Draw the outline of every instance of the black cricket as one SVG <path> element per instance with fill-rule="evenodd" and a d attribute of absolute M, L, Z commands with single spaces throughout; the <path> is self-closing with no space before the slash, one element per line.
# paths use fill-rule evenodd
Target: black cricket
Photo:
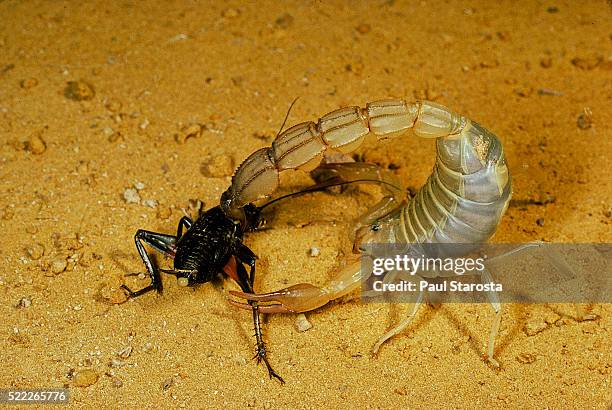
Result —
<path fill-rule="evenodd" d="M 199 214 L 195 222 L 187 216 L 182 217 L 178 225 L 176 236 L 139 229 L 134 237 L 136 246 L 151 279 L 151 284 L 137 291 L 131 291 L 126 285 L 121 286 L 127 292 L 130 298 L 134 298 L 153 290 L 161 293 L 163 288 L 159 271 L 176 275 L 180 286 L 189 286 L 209 282 L 222 272 L 234 279 L 243 292 L 254 293 L 255 267 L 257 257 L 243 242 L 244 233 L 255 230 L 263 224 L 260 214 L 263 208 L 249 204 L 243 208 L 243 218 L 241 222 L 227 217 L 219 205 Z M 272 368 L 267 359 L 267 352 L 261 329 L 260 314 L 257 303 L 251 303 L 257 348 L 255 358 L 266 365 L 270 378 L 274 377 L 284 384 L 284 380 Z M 157 269 L 153 263 L 143 244 L 147 244 L 158 252 L 174 259 L 174 270 Z M 246 264 L 250 270 L 247 275 Z"/>

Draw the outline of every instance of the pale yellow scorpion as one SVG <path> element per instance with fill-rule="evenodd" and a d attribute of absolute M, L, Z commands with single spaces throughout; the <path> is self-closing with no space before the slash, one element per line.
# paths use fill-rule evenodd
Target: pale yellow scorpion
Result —
<path fill-rule="evenodd" d="M 278 188 L 280 171 L 297 169 L 311 170 L 318 166 L 328 150 L 347 154 L 359 148 L 367 138 L 384 139 L 396 137 L 412 129 L 417 137 L 436 139 L 436 162 L 432 173 L 413 199 L 408 201 L 392 176 L 372 164 L 360 163 L 325 165 L 326 169 L 347 180 L 374 179 L 382 182 L 389 193 L 361 222 L 356 231 L 356 249 L 367 243 L 484 243 L 492 237 L 509 203 L 512 192 L 512 185 L 502 145 L 495 135 L 476 123 L 438 104 L 427 101 L 407 102 L 401 99 L 387 99 L 368 103 L 365 108 L 355 107 L 342 108 L 326 114 L 316 122 L 305 122 L 294 126 L 279 134 L 270 147 L 260 149 L 248 157 L 236 171 L 230 187 L 222 196 L 221 206 L 226 214 L 236 220 L 242 220 L 243 206 L 271 195 Z M 304 283 L 266 294 L 253 294 L 231 291 L 234 296 L 253 302 L 268 303 L 260 306 L 261 311 L 267 313 L 302 312 L 313 310 L 358 288 L 365 277 L 373 273 L 362 270 L 362 264 L 357 260 L 345 266 L 325 285 L 320 287 Z M 487 295 L 496 314 L 490 331 L 487 353 L 489 362 L 498 367 L 493 357 L 495 341 L 501 320 L 501 305 L 496 294 L 490 291 Z M 408 326 L 422 304 L 423 296 L 421 292 L 410 315 L 381 337 L 372 349 L 375 354 L 382 344 Z M 486 268 L 481 277 L 483 282 L 493 280 Z M 232 301 L 235 305 L 251 310 L 250 305 Z"/>

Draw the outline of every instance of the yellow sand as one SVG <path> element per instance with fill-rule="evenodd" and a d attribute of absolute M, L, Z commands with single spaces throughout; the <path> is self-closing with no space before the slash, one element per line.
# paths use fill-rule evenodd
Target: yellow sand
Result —
<path fill-rule="evenodd" d="M 307 315 L 314 328 L 299 334 L 294 315 L 270 316 L 264 328 L 273 366 L 288 382 L 283 386 L 267 379 L 265 369 L 251 360 L 254 342 L 250 314 L 226 304 L 230 281 L 183 290 L 168 276 L 163 296 L 151 294 L 123 304 L 111 304 L 120 283 L 139 289 L 148 281 L 122 275 L 144 270 L 132 240 L 137 228 L 172 233 L 190 199 L 201 199 L 207 208 L 215 205 L 230 182 L 229 173 L 251 152 L 270 143 L 292 99 L 300 97 L 287 125 L 316 118 L 336 108 L 391 96 L 435 100 L 478 121 L 501 136 L 514 177 L 514 200 L 495 236 L 494 241 L 611 242 L 611 7 L 605 2 L 455 2 L 435 1 L 199 3 L 195 2 L 22 2 L 0 1 L 0 284 L 2 323 L 0 327 L 0 387 L 71 387 L 72 407 L 164 407 L 293 408 L 502 407 L 610 407 L 612 359 L 610 305 L 588 306 L 588 322 L 576 306 L 506 306 L 495 355 L 502 370 L 488 368 L 484 358 L 492 311 L 487 305 L 447 305 L 424 308 L 408 330 L 384 345 L 377 359 L 368 354 L 376 339 L 405 315 L 409 306 L 361 305 L 358 298 L 346 298 Z M 267 291 L 298 282 L 324 283 L 350 252 L 349 223 L 372 202 L 372 196 L 356 193 L 340 196 L 322 194 L 301 198 L 281 207 L 268 230 L 249 235 L 246 242 L 259 256 L 257 290 Z M 417 188 L 426 179 L 434 160 L 432 142 L 406 137 L 396 142 L 362 149 L 366 160 L 399 167 L 397 174 L 408 187 Z M 140 199 L 159 201 L 156 208 L 126 203 L 122 195 L 141 181 Z M 309 182 L 298 174 L 283 177 L 283 186 L 294 189 Z M 89 387 L 74 386 L 88 368 L 100 377 Z M 544 331 L 529 337 L 523 328 L 534 321 L 549 323 Z M 191 124 L 204 124 L 203 132 L 178 143 L 194 130 Z M 132 346 L 129 358 L 117 358 L 117 352 Z M 308 256 L 312 245 L 321 249 L 319 257 Z"/>

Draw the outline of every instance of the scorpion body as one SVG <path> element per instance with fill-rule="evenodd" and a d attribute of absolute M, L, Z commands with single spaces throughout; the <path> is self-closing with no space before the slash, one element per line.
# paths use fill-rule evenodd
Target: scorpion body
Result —
<path fill-rule="evenodd" d="M 346 179 L 372 179 L 382 182 L 389 193 L 361 222 L 356 230 L 355 249 L 367 243 L 483 243 L 492 237 L 508 205 L 512 191 L 511 181 L 501 143 L 495 135 L 478 124 L 435 103 L 425 101 L 410 103 L 399 100 L 384 100 L 368 103 L 365 108 L 354 107 L 342 108 L 325 115 L 316 122 L 305 122 L 292 127 L 277 136 L 271 147 L 258 150 L 245 160 L 235 173 L 230 187 L 222 196 L 221 207 L 226 214 L 237 220 L 245 220 L 244 210 L 246 205 L 271 195 L 278 188 L 280 172 L 290 169 L 314 169 L 320 163 L 327 150 L 348 153 L 360 147 L 367 138 L 385 139 L 398 136 L 412 129 L 416 137 L 436 139 L 436 162 L 431 175 L 412 200 L 407 202 L 403 190 L 398 188 L 390 176 L 370 164 L 329 164 L 319 167 Z M 360 261 L 353 261 L 337 273 L 330 282 L 321 287 L 305 283 L 295 285 L 279 291 L 259 295 L 247 292 L 230 292 L 235 296 L 251 302 L 273 302 L 267 305 L 259 305 L 262 312 L 275 313 L 308 311 L 319 307 L 356 289 L 371 272 L 363 272 Z M 490 362 L 497 366 L 493 356 L 495 339 L 501 319 L 501 306 L 495 292 L 488 292 L 489 300 L 496 314 L 490 333 L 487 355 Z M 372 350 L 375 354 L 384 342 L 404 329 L 415 315 L 422 301 L 421 292 L 411 314 L 393 329 L 381 337 Z M 481 277 L 484 283 L 492 279 L 486 268 Z M 248 304 L 232 301 L 234 305 L 248 309 Z"/>

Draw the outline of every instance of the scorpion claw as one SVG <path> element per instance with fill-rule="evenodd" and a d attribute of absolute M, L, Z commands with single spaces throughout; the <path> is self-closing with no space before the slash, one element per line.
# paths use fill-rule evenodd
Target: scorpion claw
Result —
<path fill-rule="evenodd" d="M 230 294 L 250 302 L 277 302 L 269 305 L 259 305 L 259 308 L 262 313 L 298 313 L 312 310 L 324 305 L 329 302 L 330 298 L 329 294 L 324 290 L 311 284 L 301 283 L 278 291 L 262 294 L 257 294 L 234 291 L 230 291 Z M 234 301 L 230 300 L 230 303 L 240 308 L 247 309 L 252 309 L 249 304 Z"/>

